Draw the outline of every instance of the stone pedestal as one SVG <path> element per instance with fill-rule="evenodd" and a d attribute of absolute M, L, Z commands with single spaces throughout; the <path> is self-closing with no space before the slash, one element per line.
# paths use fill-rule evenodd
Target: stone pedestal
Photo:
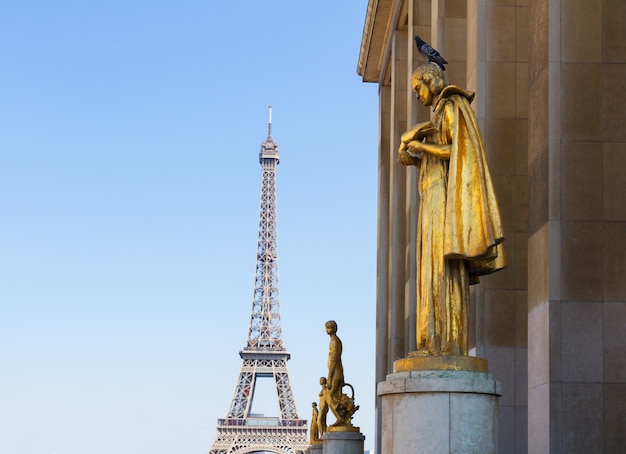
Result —
<path fill-rule="evenodd" d="M 449 454 L 497 454 L 498 398 L 501 394 L 500 385 L 487 371 L 487 361 L 481 358 L 467 357 L 410 357 L 394 362 L 394 373 L 388 375 L 386 381 L 378 383 L 378 394 L 382 400 L 382 421 L 381 440 L 382 454 L 405 453 Z"/>
<path fill-rule="evenodd" d="M 352 431 L 338 430 L 333 430 L 333 428 L 329 428 L 329 431 L 325 432 L 322 437 L 323 443 L 323 454 L 363 454 L 364 450 L 364 444 L 365 436 L 359 432 L 359 427 L 354 427 Z"/>
<path fill-rule="evenodd" d="M 323 444 L 321 443 L 317 444 L 311 444 L 308 450 L 307 451 L 308 454 L 323 454 Z"/>

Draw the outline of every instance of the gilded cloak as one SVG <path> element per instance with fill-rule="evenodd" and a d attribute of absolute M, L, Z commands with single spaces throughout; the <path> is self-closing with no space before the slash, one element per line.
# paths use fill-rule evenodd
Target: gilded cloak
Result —
<path fill-rule="evenodd" d="M 505 267 L 506 263 L 503 246 L 504 234 L 499 210 L 487 162 L 485 148 L 475 115 L 470 105 L 475 94 L 450 84 L 441 93 L 435 109 L 442 107 L 441 103 L 452 102 L 455 109 L 455 122 L 452 133 L 447 192 L 444 232 L 444 257 L 449 258 L 461 258 L 467 261 L 472 283 L 476 283 L 478 276 L 494 272 Z"/>

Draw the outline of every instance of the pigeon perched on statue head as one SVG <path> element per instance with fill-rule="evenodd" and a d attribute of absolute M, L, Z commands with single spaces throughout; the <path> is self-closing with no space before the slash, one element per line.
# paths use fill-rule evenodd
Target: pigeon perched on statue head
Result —
<path fill-rule="evenodd" d="M 444 64 L 448 63 L 439 53 L 439 52 L 432 47 L 427 43 L 423 41 L 417 34 L 414 38 L 416 43 L 417 48 L 419 53 L 428 60 L 429 63 L 434 63 L 438 65 L 444 72 L 445 70 Z"/>

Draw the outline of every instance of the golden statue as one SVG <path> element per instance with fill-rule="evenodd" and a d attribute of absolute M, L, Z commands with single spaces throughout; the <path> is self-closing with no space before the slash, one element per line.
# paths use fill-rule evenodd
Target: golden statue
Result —
<path fill-rule="evenodd" d="M 326 418 L 328 411 L 328 407 L 326 395 L 328 390 L 327 389 L 327 381 L 325 377 L 321 377 L 320 380 L 321 390 L 319 394 L 319 407 L 317 421 L 317 426 L 319 434 L 319 439 L 326 432 L 327 428 Z"/>
<path fill-rule="evenodd" d="M 344 385 L 344 376 L 341 356 L 342 354 L 342 342 L 336 334 L 337 330 L 337 325 L 335 321 L 331 320 L 325 323 L 326 331 L 330 338 L 328 361 L 328 367 L 327 386 L 332 396 L 337 398 L 341 393 L 342 388 Z"/>
<path fill-rule="evenodd" d="M 330 426 L 339 430 L 359 430 L 351 425 L 351 420 L 354 414 L 359 408 L 354 402 L 354 389 L 349 383 L 345 383 L 342 361 L 341 357 L 342 353 L 342 343 L 337 334 L 337 323 L 331 320 L 325 323 L 326 331 L 330 338 L 328 361 L 328 378 L 321 377 L 320 382 L 322 389 L 319 395 L 320 407 L 318 419 L 318 428 L 321 434 L 327 431 L 326 420 L 326 414 L 330 408 L 337 421 Z M 345 395 L 342 390 L 347 386 L 352 390 L 352 396 Z"/>
<path fill-rule="evenodd" d="M 312 414 L 310 430 L 310 437 L 309 444 L 317 444 L 321 442 L 321 434 L 319 428 L 318 421 L 319 417 L 319 413 L 316 402 L 312 402 Z"/>
<path fill-rule="evenodd" d="M 475 94 L 446 82 L 441 69 L 432 62 L 417 68 L 412 74 L 411 85 L 419 101 L 426 106 L 433 106 L 432 121 L 419 124 L 403 134 L 398 152 L 400 164 L 418 166 L 420 200 L 416 244 L 417 268 L 417 322 L 416 331 L 418 356 L 441 355 L 468 355 L 467 331 L 470 293 L 469 285 L 478 283 L 478 277 L 504 268 L 505 260 L 503 247 L 504 235 L 498 207 L 487 162 L 485 149 L 475 115 L 470 105 Z"/>

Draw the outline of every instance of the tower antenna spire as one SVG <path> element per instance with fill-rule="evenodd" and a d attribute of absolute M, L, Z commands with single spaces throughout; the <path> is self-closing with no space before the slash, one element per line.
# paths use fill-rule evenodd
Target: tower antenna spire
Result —
<path fill-rule="evenodd" d="M 270 105 L 268 106 L 269 112 L 268 133 L 268 139 L 271 139 L 272 137 L 272 106 Z"/>

